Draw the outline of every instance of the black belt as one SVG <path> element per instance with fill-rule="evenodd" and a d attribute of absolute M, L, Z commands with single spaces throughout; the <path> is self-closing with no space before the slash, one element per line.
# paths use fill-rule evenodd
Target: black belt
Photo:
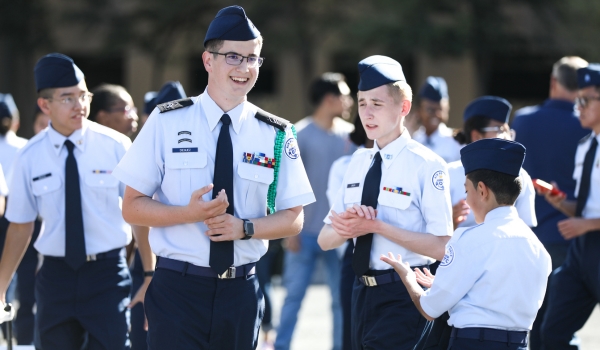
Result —
<path fill-rule="evenodd" d="M 486 340 L 490 341 L 501 342 L 512 344 L 520 344 L 527 347 L 527 339 L 528 331 L 510 331 L 487 328 L 456 328 L 452 327 L 451 338 L 458 338 L 473 339 L 482 341 Z"/>
<path fill-rule="evenodd" d="M 397 282 L 401 280 L 400 276 L 392 269 L 388 270 L 369 270 L 369 275 L 357 276 L 360 283 L 368 287 L 374 287 L 380 285 Z M 419 266 L 411 267 L 411 269 L 420 268 L 418 269 L 429 268 L 430 265 Z M 370 275 L 379 273 L 378 275 L 370 276 Z"/>
<path fill-rule="evenodd" d="M 87 262 L 99 260 L 103 260 L 111 258 L 116 258 L 120 256 L 125 256 L 125 248 L 117 248 L 106 252 L 95 254 L 87 255 L 86 260 Z M 60 257 L 50 256 L 44 255 L 44 259 L 55 260 L 60 261 L 64 261 L 64 257 Z"/>
<path fill-rule="evenodd" d="M 156 268 L 166 269 L 182 273 L 182 275 L 189 274 L 204 277 L 209 277 L 223 279 L 231 279 L 255 274 L 255 269 L 256 263 L 252 263 L 240 266 L 228 268 L 223 274 L 219 275 L 211 267 L 203 267 L 177 260 L 161 257 L 157 257 L 157 261 Z"/>

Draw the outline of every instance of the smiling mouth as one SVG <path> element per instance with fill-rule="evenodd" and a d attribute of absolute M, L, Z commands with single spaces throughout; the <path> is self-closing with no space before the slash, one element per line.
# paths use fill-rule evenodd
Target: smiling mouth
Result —
<path fill-rule="evenodd" d="M 234 77 L 230 77 L 231 79 L 232 80 L 237 83 L 245 83 L 250 79 L 246 78 Z"/>

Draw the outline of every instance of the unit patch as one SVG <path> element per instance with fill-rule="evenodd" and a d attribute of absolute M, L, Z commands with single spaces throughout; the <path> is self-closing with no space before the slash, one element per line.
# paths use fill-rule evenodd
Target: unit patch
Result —
<path fill-rule="evenodd" d="M 439 170 L 434 173 L 432 177 L 432 183 L 435 188 L 439 190 L 444 190 L 444 186 L 446 175 L 443 171 Z"/>
<path fill-rule="evenodd" d="M 452 246 L 450 245 L 449 245 L 446 250 L 446 253 L 442 260 L 440 264 L 440 267 L 443 267 L 448 266 L 453 262 L 455 254 Z"/>
<path fill-rule="evenodd" d="M 291 138 L 286 141 L 284 148 L 284 151 L 287 156 L 291 159 L 296 159 L 300 156 L 299 151 L 296 139 L 295 138 Z"/>

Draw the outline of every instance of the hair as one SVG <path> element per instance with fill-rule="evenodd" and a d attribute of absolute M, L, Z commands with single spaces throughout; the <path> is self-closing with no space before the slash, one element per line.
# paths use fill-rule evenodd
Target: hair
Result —
<path fill-rule="evenodd" d="M 492 119 L 488 117 L 481 115 L 477 115 L 468 119 L 464 122 L 463 129 L 459 131 L 454 135 L 454 139 L 461 145 L 469 144 L 473 142 L 471 135 L 472 131 L 475 130 L 481 132 L 481 130 L 489 125 Z"/>
<path fill-rule="evenodd" d="M 204 44 L 205 51 L 210 52 L 217 52 L 223 47 L 224 43 L 225 40 L 216 39 L 212 39 L 212 40 L 207 41 L 205 45 Z M 263 43 L 263 39 L 262 35 L 259 35 L 258 38 L 260 47 L 262 48 Z M 214 57 L 217 54 L 213 54 Z"/>
<path fill-rule="evenodd" d="M 54 95 L 55 89 L 53 88 L 45 88 L 47 89 L 43 89 L 38 92 L 38 96 L 39 98 L 48 99 L 52 98 Z"/>
<path fill-rule="evenodd" d="M 472 182 L 474 187 L 477 187 L 478 183 L 482 182 L 494 193 L 497 203 L 501 205 L 513 205 L 520 193 L 522 188 L 521 178 L 518 175 L 517 177 L 503 173 L 487 169 L 478 169 L 466 175 L 467 179 Z"/>
<path fill-rule="evenodd" d="M 92 90 L 94 96 L 90 105 L 90 114 L 88 119 L 92 121 L 96 121 L 97 115 L 102 110 L 106 111 L 115 105 L 121 98 L 121 93 L 125 92 L 128 94 L 127 90 L 123 86 L 110 84 L 102 84 Z"/>
<path fill-rule="evenodd" d="M 0 119 L 0 136 L 5 136 L 11 128 L 12 124 L 12 118 L 8 116 L 1 116 Z"/>
<path fill-rule="evenodd" d="M 339 83 L 344 82 L 345 84 L 345 76 L 340 73 L 336 73 L 328 72 L 323 74 L 311 84 L 309 95 L 310 101 L 315 107 L 321 104 L 323 100 L 328 94 L 332 94 L 339 97 L 342 93 L 339 86 Z"/>
<path fill-rule="evenodd" d="M 356 118 L 354 120 L 354 129 L 349 135 L 350 140 L 357 146 L 361 146 L 365 145 L 368 139 L 363 125 L 359 115 L 357 114 Z"/>
<path fill-rule="evenodd" d="M 413 93 L 411 88 L 406 81 L 398 81 L 396 82 L 387 84 L 389 94 L 394 99 L 394 103 L 398 104 L 403 101 L 407 100 L 412 102 L 413 97 Z"/>
<path fill-rule="evenodd" d="M 576 56 L 567 56 L 562 58 L 553 65 L 552 75 L 558 82 L 561 85 L 569 91 L 574 92 L 578 90 L 577 69 L 588 66 L 588 62 L 581 58 Z"/>

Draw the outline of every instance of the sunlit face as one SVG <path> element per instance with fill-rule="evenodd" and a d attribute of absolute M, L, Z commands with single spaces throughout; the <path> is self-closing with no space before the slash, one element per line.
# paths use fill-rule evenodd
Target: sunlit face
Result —
<path fill-rule="evenodd" d="M 358 91 L 358 110 L 360 118 L 368 138 L 377 141 L 378 146 L 382 148 L 400 136 L 401 132 L 401 125 L 403 118 L 410 110 L 410 101 L 401 101 L 397 104 L 390 94 L 388 86 L 384 85 L 367 91 Z"/>
<path fill-rule="evenodd" d="M 448 121 L 449 113 L 449 104 L 447 99 L 443 99 L 438 102 L 423 98 L 420 102 L 419 113 L 422 125 L 429 131 L 434 131 L 438 128 L 440 123 L 445 123 Z"/>
<path fill-rule="evenodd" d="M 130 136 L 137 130 L 138 124 L 138 120 L 137 111 L 130 95 L 122 90 L 116 103 L 108 110 L 103 112 L 105 113 L 102 118 L 97 121 L 100 122 L 104 125 L 126 135 Z"/>
<path fill-rule="evenodd" d="M 203 60 L 205 68 L 209 74 L 209 78 L 208 85 L 209 93 L 213 99 L 230 101 L 240 103 L 246 99 L 246 95 L 253 87 L 258 77 L 259 71 L 259 66 L 249 67 L 245 58 L 239 66 L 227 64 L 223 55 L 215 55 L 208 52 L 203 52 Z M 235 53 L 244 56 L 260 56 L 261 46 L 259 39 L 245 41 L 231 41 L 225 40 L 223 46 L 217 51 L 222 54 L 231 53 Z"/>
<path fill-rule="evenodd" d="M 465 183 L 464 183 L 466 194 L 466 201 L 475 216 L 475 220 L 478 224 L 483 222 L 485 218 L 485 214 L 483 208 L 482 195 L 478 193 L 477 189 L 474 185 L 472 181 L 465 177 Z"/>
<path fill-rule="evenodd" d="M 584 107 L 577 103 L 578 110 L 580 111 L 580 122 L 582 127 L 590 129 L 597 128 L 600 124 L 600 94 L 594 86 L 590 86 L 583 89 L 579 90 L 579 98 L 582 98 L 586 100 L 585 107 Z"/>
<path fill-rule="evenodd" d="M 49 115 L 53 129 L 65 136 L 69 136 L 75 131 L 82 128 L 83 119 L 88 118 L 90 107 L 90 100 L 85 98 L 86 94 L 89 94 L 85 81 L 83 79 L 78 85 L 62 88 L 55 88 L 51 99 L 38 98 L 38 105 L 43 112 Z"/>

